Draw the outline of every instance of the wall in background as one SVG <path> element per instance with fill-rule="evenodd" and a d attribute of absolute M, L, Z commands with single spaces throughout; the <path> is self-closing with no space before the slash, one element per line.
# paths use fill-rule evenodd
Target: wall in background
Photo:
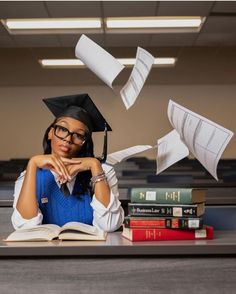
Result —
<path fill-rule="evenodd" d="M 41 101 L 42 98 L 66 95 L 78 93 L 89 93 L 96 104 L 112 127 L 113 131 L 109 136 L 109 153 L 135 145 L 142 144 L 146 144 L 155 145 L 157 139 L 163 136 L 172 129 L 167 116 L 167 106 L 170 98 L 182 105 L 220 124 L 236 133 L 236 118 L 235 114 L 236 108 L 236 85 L 158 85 L 157 86 L 149 85 L 145 86 L 133 107 L 127 112 L 118 93 L 119 87 L 115 88 L 115 92 L 105 86 L 67 87 L 0 87 L 0 106 L 1 141 L 0 158 L 1 160 L 13 158 L 27 158 L 33 155 L 42 153 L 42 140 L 44 132 L 47 127 L 52 121 L 53 117 Z M 234 136 L 224 153 L 222 158 L 236 158 L 236 137 Z M 102 148 L 103 134 L 94 134 L 95 146 L 95 154 L 100 155 Z M 157 151 L 151 151 L 140 154 L 140 156 L 146 156 L 150 158 L 155 158 Z"/>

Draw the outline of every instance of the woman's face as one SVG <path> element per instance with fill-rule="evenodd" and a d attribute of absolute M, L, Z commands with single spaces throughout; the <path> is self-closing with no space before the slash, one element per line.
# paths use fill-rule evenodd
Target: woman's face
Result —
<path fill-rule="evenodd" d="M 61 157 L 70 158 L 75 157 L 84 144 L 88 130 L 85 124 L 76 119 L 68 117 L 60 117 L 50 131 L 48 137 L 51 141 L 51 145 L 52 153 Z"/>

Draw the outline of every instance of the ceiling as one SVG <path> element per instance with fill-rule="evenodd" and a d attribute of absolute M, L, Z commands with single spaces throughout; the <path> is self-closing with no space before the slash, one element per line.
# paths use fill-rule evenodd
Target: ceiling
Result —
<path fill-rule="evenodd" d="M 10 1 L 0 1 L 0 18 L 49 18 L 72 17 L 94 17 L 129 16 L 205 16 L 206 19 L 199 33 L 145 33 L 140 34 L 128 33 L 116 34 L 107 32 L 92 34 L 85 34 L 107 50 L 115 57 L 135 57 L 137 46 L 145 48 L 156 57 L 178 57 L 178 62 L 174 68 L 153 69 L 147 82 L 151 84 L 158 83 L 164 84 L 215 83 L 236 83 L 236 2 L 232 1 Z M 19 85 L 49 85 L 102 84 L 102 82 L 88 70 L 74 69 L 42 69 L 37 60 L 41 58 L 74 58 L 74 48 L 81 34 L 26 35 L 11 35 L 0 22 L 0 64 L 5 73 L 1 77 L 0 86 Z M 128 77 L 118 78 L 118 83 L 123 83 Z M 125 70 L 128 76 L 130 70 Z M 31 78 L 37 76 L 37 80 Z"/>

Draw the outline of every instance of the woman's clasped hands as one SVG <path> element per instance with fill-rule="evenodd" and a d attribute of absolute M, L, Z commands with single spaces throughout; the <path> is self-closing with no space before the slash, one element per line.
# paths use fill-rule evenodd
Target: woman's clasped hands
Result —
<path fill-rule="evenodd" d="M 72 159 L 62 157 L 53 154 L 49 154 L 47 155 L 37 155 L 31 158 L 31 162 L 34 164 L 39 168 L 47 169 L 51 170 L 57 174 L 58 174 L 58 180 L 60 184 L 66 183 L 66 182 L 71 180 L 73 176 L 77 174 L 79 172 L 90 170 L 95 166 L 100 166 L 100 162 L 95 158 L 91 157 L 77 158 L 70 158 Z"/>

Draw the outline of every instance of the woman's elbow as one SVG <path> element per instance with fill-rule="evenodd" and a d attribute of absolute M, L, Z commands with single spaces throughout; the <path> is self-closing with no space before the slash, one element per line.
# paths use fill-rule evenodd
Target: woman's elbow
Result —
<path fill-rule="evenodd" d="M 123 223 L 124 219 L 124 212 L 122 208 L 119 209 L 119 214 L 113 215 L 114 214 L 110 214 L 106 221 L 95 222 L 97 223 L 99 228 L 104 231 L 107 232 L 113 232 L 120 228 Z"/>

